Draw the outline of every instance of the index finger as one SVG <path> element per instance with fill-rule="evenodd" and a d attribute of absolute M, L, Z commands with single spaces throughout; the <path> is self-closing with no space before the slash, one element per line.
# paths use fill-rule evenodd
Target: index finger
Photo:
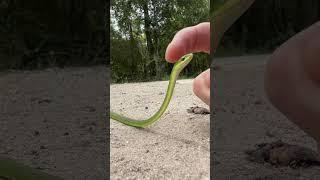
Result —
<path fill-rule="evenodd" d="M 205 52 L 209 53 L 210 51 L 210 23 L 208 22 L 204 22 L 206 23 L 201 23 L 195 26 L 188 27 L 181 30 L 175 35 L 173 39 L 167 47 L 165 57 L 166 60 L 170 62 L 174 62 L 178 59 L 184 55 L 188 53 L 199 52 Z"/>

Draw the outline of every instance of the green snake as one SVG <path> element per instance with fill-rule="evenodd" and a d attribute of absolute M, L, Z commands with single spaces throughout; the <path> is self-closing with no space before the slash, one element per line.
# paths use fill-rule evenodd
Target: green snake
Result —
<path fill-rule="evenodd" d="M 166 95 L 160 108 L 154 115 L 147 119 L 142 120 L 138 120 L 127 117 L 124 116 L 111 111 L 110 114 L 111 119 L 113 119 L 127 125 L 137 127 L 144 127 L 153 123 L 159 119 L 165 111 L 167 108 L 172 97 L 176 81 L 180 73 L 189 63 L 192 59 L 194 54 L 190 53 L 183 56 L 175 63 L 172 70 L 170 75 L 169 84 L 167 88 Z"/>
<path fill-rule="evenodd" d="M 19 163 L 15 160 L 0 156 L 0 180 L 63 180 L 63 178 L 51 175 L 34 168 L 32 168 L 23 164 Z"/>

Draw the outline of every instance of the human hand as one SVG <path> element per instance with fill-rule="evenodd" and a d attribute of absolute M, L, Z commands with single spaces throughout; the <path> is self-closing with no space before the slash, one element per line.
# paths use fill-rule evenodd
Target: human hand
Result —
<path fill-rule="evenodd" d="M 319 145 L 318 147 L 320 152 L 320 123 L 319 119 L 320 115 L 320 63 L 319 59 L 320 55 L 320 21 L 319 21 L 291 38 L 276 50 L 268 61 L 266 66 L 265 87 L 267 95 L 272 104 L 288 118 L 316 140 Z"/>
<path fill-rule="evenodd" d="M 181 30 L 175 35 L 173 39 L 167 47 L 165 56 L 166 60 L 172 63 L 176 61 L 185 54 L 197 52 L 203 52 L 210 53 L 210 25 L 209 21 L 204 23 L 201 23 L 195 26 L 185 28 Z M 195 95 L 208 105 L 210 106 L 210 69 L 206 70 L 199 75 L 193 80 L 193 91 Z"/>

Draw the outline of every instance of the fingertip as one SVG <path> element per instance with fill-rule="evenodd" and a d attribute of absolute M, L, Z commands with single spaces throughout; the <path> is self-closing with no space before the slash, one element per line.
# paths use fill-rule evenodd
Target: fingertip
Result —
<path fill-rule="evenodd" d="M 208 22 L 204 22 L 194 26 L 184 28 L 177 33 L 174 37 L 170 44 L 167 46 L 166 53 L 165 57 L 168 62 L 174 62 L 183 56 L 184 54 L 192 52 L 205 52 L 210 53 L 210 23 Z"/>
<path fill-rule="evenodd" d="M 172 43 L 172 41 L 168 46 L 166 50 L 165 58 L 167 61 L 172 63 L 176 61 L 180 58 L 186 53 L 185 51 L 185 47 L 181 46 L 179 43 L 180 42 L 176 42 Z"/>

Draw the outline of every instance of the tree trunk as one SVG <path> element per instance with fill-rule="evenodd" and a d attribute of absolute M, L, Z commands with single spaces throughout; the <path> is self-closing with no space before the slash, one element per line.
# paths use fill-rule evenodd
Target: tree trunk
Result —
<path fill-rule="evenodd" d="M 150 57 L 153 57 L 154 53 L 154 48 L 152 38 L 151 21 L 149 15 L 148 1 L 146 0 L 144 0 L 142 5 L 144 16 L 144 20 L 145 32 L 147 44 L 147 52 L 148 50 L 147 57 L 147 61 L 150 60 Z"/>
<path fill-rule="evenodd" d="M 135 57 L 136 57 L 135 54 L 136 46 L 137 48 L 133 34 L 132 24 L 133 23 L 129 22 L 129 30 L 130 46 L 130 51 L 131 57 L 130 66 L 131 66 L 133 70 L 134 70 L 138 69 L 136 68 L 137 64 L 136 66 L 137 61 Z M 129 72 L 131 73 L 131 76 L 134 76 L 134 71 Z"/>

